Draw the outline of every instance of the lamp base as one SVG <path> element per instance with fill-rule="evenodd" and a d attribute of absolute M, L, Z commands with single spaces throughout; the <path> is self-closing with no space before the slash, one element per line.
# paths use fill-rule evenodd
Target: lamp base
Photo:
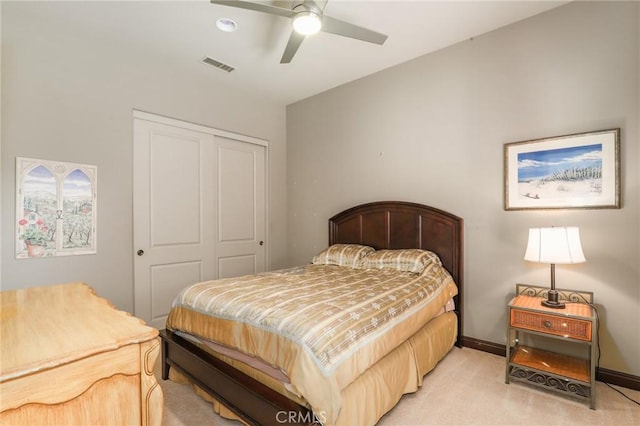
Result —
<path fill-rule="evenodd" d="M 561 302 L 556 302 L 548 300 L 543 300 L 541 303 L 541 305 L 551 308 L 558 309 L 563 309 L 565 308 L 565 304 Z"/>
<path fill-rule="evenodd" d="M 548 300 L 543 300 L 541 303 L 543 306 L 556 309 L 564 309 L 565 307 L 565 303 L 561 302 L 558 301 L 558 292 L 554 289 L 556 288 L 552 288 L 548 293 Z M 556 286 L 551 286 L 554 287 Z"/>

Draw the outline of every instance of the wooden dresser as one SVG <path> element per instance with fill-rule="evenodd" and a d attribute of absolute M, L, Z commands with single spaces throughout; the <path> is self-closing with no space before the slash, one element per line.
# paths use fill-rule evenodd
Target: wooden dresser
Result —
<path fill-rule="evenodd" d="M 142 321 L 114 308 L 107 300 L 97 297 L 90 287 L 83 282 L 0 292 L 1 309 L 0 348 L 0 425 L 161 425 L 164 395 L 154 376 L 153 368 L 159 353 L 158 331 L 145 325 Z"/>

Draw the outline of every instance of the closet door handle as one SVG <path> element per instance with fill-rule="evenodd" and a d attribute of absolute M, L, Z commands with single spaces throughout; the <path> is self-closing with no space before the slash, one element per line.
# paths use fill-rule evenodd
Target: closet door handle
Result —
<path fill-rule="evenodd" d="M 137 251 L 137 255 L 139 256 L 142 256 L 144 254 L 144 250 L 141 249 Z"/>
<path fill-rule="evenodd" d="M 260 241 L 259 244 L 261 246 L 265 245 L 264 244 L 264 241 Z"/>

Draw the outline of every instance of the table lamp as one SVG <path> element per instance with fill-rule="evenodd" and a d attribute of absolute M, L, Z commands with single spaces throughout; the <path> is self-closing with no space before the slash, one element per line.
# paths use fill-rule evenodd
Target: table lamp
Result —
<path fill-rule="evenodd" d="M 542 263 L 549 263 L 551 267 L 551 287 L 548 293 L 548 299 L 542 301 L 542 305 L 547 307 L 560 309 L 565 308 L 565 304 L 558 301 L 558 293 L 555 288 L 555 264 L 569 264 L 586 262 L 581 245 L 578 227 L 550 227 L 548 228 L 533 228 L 529 229 L 529 235 L 524 260 Z"/>

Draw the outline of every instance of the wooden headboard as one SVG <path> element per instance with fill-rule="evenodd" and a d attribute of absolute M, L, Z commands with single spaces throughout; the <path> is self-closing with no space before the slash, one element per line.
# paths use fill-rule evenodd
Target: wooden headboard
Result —
<path fill-rule="evenodd" d="M 435 252 L 458 285 L 458 295 L 454 298 L 458 317 L 458 336 L 457 345 L 462 346 L 463 265 L 463 219 L 437 208 L 409 202 L 385 201 L 369 203 L 353 207 L 337 214 L 329 219 L 329 244 L 346 243 L 369 245 L 376 249 L 389 249 L 418 248 Z"/>

